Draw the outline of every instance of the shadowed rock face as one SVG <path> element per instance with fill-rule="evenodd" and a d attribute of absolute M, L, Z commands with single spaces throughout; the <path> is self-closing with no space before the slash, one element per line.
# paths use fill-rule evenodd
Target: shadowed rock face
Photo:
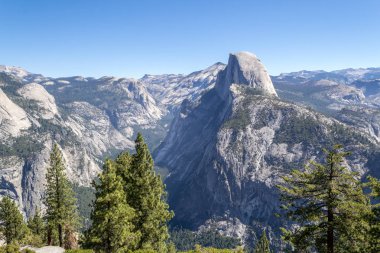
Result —
<path fill-rule="evenodd" d="M 170 133 L 154 155 L 159 165 L 169 168 L 170 175 L 167 181 L 170 202 L 176 213 L 175 222 L 196 229 L 199 225 L 216 226 L 226 234 L 244 236 L 248 227 L 266 226 L 277 227 L 278 220 L 271 215 L 278 209 L 278 197 L 275 189 L 279 176 L 294 168 L 300 168 L 309 158 L 320 157 L 320 148 L 335 142 L 342 143 L 354 151 L 348 163 L 351 168 L 362 173 L 379 166 L 380 156 L 374 152 L 366 154 L 360 144 L 370 148 L 371 142 L 380 142 L 380 69 L 351 69 L 331 72 L 319 71 L 304 71 L 272 77 L 275 90 L 264 66 L 255 55 L 245 52 L 230 54 L 228 65 L 217 63 L 203 70 L 186 75 L 147 75 L 138 80 L 112 77 L 94 78 L 74 77 L 52 78 L 30 73 L 20 68 L 0 66 L 0 195 L 6 194 L 17 200 L 21 209 L 28 215 L 41 203 L 46 168 L 53 142 L 60 142 L 70 180 L 81 185 L 88 185 L 98 172 L 104 157 L 122 150 L 133 148 L 133 138 L 137 131 L 142 131 L 149 144 L 159 143 L 167 133 L 168 127 L 172 124 Z M 307 109 L 278 99 L 277 94 L 282 99 L 312 107 L 362 131 L 365 137 L 359 138 L 357 132 L 334 120 Z M 379 176 L 379 172 L 372 170 L 373 175 Z"/>
<path fill-rule="evenodd" d="M 46 169 L 49 165 L 49 155 L 53 143 L 57 142 L 61 147 L 69 178 L 73 183 L 83 186 L 89 186 L 100 170 L 104 157 L 111 157 L 122 151 L 133 149 L 134 145 L 133 140 L 138 131 L 143 133 L 152 149 L 164 138 L 171 118 L 171 111 L 176 111 L 184 98 L 197 99 L 205 91 L 214 86 L 217 75 L 226 65 L 218 63 L 206 69 L 186 75 L 145 76 L 139 80 L 111 77 L 94 78 L 74 77 L 51 78 L 30 73 L 20 68 L 0 66 L 0 195 L 8 195 L 14 199 L 26 216 L 32 215 L 36 207 L 43 208 L 42 200 L 44 189 Z"/>
<path fill-rule="evenodd" d="M 301 168 L 308 160 L 320 157 L 322 147 L 342 142 L 349 150 L 355 150 L 351 160 L 346 161 L 351 169 L 364 173 L 368 169 L 365 165 L 368 161 L 364 150 L 356 145 L 366 144 L 369 148 L 372 144 L 367 135 L 363 136 L 335 120 L 303 107 L 279 99 L 268 75 L 260 61 L 252 54 L 244 52 L 230 55 L 229 62 L 225 69 L 219 73 L 215 87 L 194 102 L 185 101 L 173 123 L 168 135 L 155 154 L 155 160 L 158 165 L 169 169 L 170 173 L 166 181 L 169 197 L 169 203 L 175 212 L 174 223 L 189 228 L 196 229 L 203 225 L 208 226 L 227 227 L 224 232 L 244 237 L 250 228 L 267 227 L 273 232 L 280 226 L 280 221 L 273 216 L 279 211 L 278 193 L 275 186 L 279 183 L 280 177 L 294 168 Z M 338 135 L 336 131 L 343 131 L 345 134 Z M 349 138 L 344 136 L 348 133 L 352 133 Z"/>

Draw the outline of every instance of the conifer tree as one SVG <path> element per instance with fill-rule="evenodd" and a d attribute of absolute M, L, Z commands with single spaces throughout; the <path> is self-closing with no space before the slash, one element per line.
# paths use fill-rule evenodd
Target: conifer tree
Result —
<path fill-rule="evenodd" d="M 94 186 L 96 190 L 95 196 L 94 209 L 91 216 L 93 223 L 89 231 L 89 244 L 93 246 L 95 249 L 110 253 L 127 251 L 136 247 L 139 237 L 139 233 L 134 232 L 134 226 L 131 219 L 135 218 L 135 211 L 127 204 L 127 197 L 123 188 L 123 180 L 117 173 L 116 167 L 111 160 L 106 160 L 103 171 L 100 175 L 98 184 L 94 182 Z"/>
<path fill-rule="evenodd" d="M 8 245 L 12 243 L 20 240 L 24 237 L 25 231 L 26 226 L 24 222 L 23 217 L 14 201 L 6 196 L 1 199 L 0 204 L 0 239 L 4 240 Z"/>
<path fill-rule="evenodd" d="M 54 144 L 53 149 L 50 155 L 50 165 L 47 170 L 46 177 L 46 182 L 45 197 L 44 201 L 47 209 L 45 218 L 47 222 L 47 230 L 48 242 L 49 246 L 53 243 L 53 239 L 57 234 L 59 246 L 63 247 L 64 241 L 65 227 L 76 228 L 79 226 L 79 216 L 78 214 L 75 195 L 71 185 L 65 173 L 65 166 L 63 161 L 61 152 L 57 144 Z"/>
<path fill-rule="evenodd" d="M 279 187 L 282 195 L 281 199 L 288 218 L 297 223 L 298 225 L 288 230 L 283 229 L 284 239 L 291 243 L 297 251 L 312 251 L 332 253 L 335 252 L 367 252 L 368 246 L 368 241 L 367 234 L 369 230 L 369 226 L 367 217 L 370 213 L 369 199 L 363 192 L 362 185 L 358 174 L 350 171 L 343 166 L 344 159 L 349 153 L 342 151 L 342 145 L 335 145 L 332 150 L 323 150 L 326 156 L 324 165 L 314 162 L 310 162 L 310 166 L 305 167 L 305 171 L 293 170 L 290 176 L 283 177 L 285 183 Z"/>
<path fill-rule="evenodd" d="M 45 227 L 43 219 L 40 212 L 39 208 L 36 208 L 35 211 L 34 215 L 28 219 L 28 221 L 27 225 L 30 230 L 34 235 L 43 236 Z"/>
<path fill-rule="evenodd" d="M 153 160 L 148 148 L 141 134 L 139 133 L 135 141 L 135 145 L 136 152 L 132 157 L 130 168 L 125 178 L 126 190 L 128 194 L 128 202 L 132 208 L 136 209 L 136 216 L 134 220 L 135 227 L 141 232 L 141 237 L 138 246 L 139 249 L 152 249 L 161 252 L 166 252 L 166 242 L 169 237 L 167 222 L 173 217 L 173 213 L 169 211 L 169 207 L 165 200 L 166 194 L 164 185 L 159 175 L 156 174 L 154 168 Z"/>
<path fill-rule="evenodd" d="M 256 243 L 254 251 L 254 253 L 271 253 L 270 248 L 270 244 L 268 239 L 266 235 L 266 231 L 264 229 L 261 237 L 260 240 Z"/>
<path fill-rule="evenodd" d="M 34 246 L 39 247 L 40 247 L 45 244 L 46 228 L 44 220 L 42 216 L 41 215 L 39 208 L 36 208 L 34 214 L 35 215 L 30 216 L 27 222 L 28 232 L 25 237 L 23 241 L 23 243 Z"/>
<path fill-rule="evenodd" d="M 369 183 L 366 185 L 370 186 L 371 192 L 370 196 L 371 195 L 374 199 L 374 203 L 372 206 L 372 216 L 370 217 L 370 221 L 369 221 L 371 225 L 369 240 L 370 240 L 370 252 L 375 253 L 380 252 L 380 202 L 379 204 L 380 196 L 380 181 L 377 179 L 373 177 L 368 177 Z"/>
<path fill-rule="evenodd" d="M 141 237 L 137 247 L 140 249 L 153 249 L 163 252 L 169 235 L 168 234 L 167 223 L 174 214 L 168 211 L 168 206 L 165 201 L 165 188 L 159 176 L 155 174 L 153 160 L 146 144 L 143 139 L 142 135 L 139 133 L 136 139 L 136 153 L 132 156 L 127 153 L 120 154 L 116 161 L 119 173 L 123 176 L 124 182 L 124 188 L 127 195 L 128 202 L 136 211 L 136 216 L 134 220 L 135 230 L 141 232 Z"/>

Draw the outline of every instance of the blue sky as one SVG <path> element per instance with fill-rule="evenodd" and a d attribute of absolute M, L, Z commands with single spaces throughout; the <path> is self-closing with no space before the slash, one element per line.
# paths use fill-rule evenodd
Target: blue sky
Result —
<path fill-rule="evenodd" d="M 204 68 L 218 61 L 226 62 L 230 52 L 241 51 L 250 51 L 257 54 L 272 75 L 290 71 L 322 69 L 329 70 L 351 67 L 380 67 L 380 1 L 376 0 L 191 0 L 65 0 L 58 1 L 48 0 L 0 0 L 0 64 L 19 66 L 33 72 L 55 77 L 78 75 L 99 77 L 106 75 L 140 77 L 144 74 L 187 73 Z"/>

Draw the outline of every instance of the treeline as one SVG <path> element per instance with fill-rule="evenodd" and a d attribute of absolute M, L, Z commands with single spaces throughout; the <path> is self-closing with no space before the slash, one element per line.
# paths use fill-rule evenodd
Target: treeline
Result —
<path fill-rule="evenodd" d="M 293 170 L 289 176 L 283 177 L 283 183 L 279 187 L 281 194 L 282 207 L 285 213 L 284 218 L 289 220 L 289 226 L 282 228 L 283 239 L 287 244 L 287 250 L 293 252 L 325 252 L 329 253 L 340 252 L 376 253 L 380 252 L 380 206 L 376 204 L 380 197 L 380 181 L 369 176 L 367 182 L 363 183 L 359 174 L 350 170 L 346 166 L 345 159 L 350 153 L 344 151 L 341 145 L 336 145 L 330 150 L 324 150 L 325 156 L 325 162 L 321 164 L 313 161 L 303 170 Z"/>
<path fill-rule="evenodd" d="M 261 236 L 253 249 L 242 249 L 239 240 L 222 236 L 214 231 L 193 232 L 184 230 L 175 230 L 169 235 L 168 223 L 173 216 L 166 201 L 165 187 L 159 175 L 155 173 L 152 157 L 142 136 L 138 134 L 135 143 L 135 153 L 122 152 L 115 160 L 107 159 L 104 164 L 103 170 L 93 184 L 95 191 L 95 198 L 92 204 L 90 227 L 83 233 L 79 233 L 82 222 L 78 210 L 77 200 L 72 186 L 67 178 L 61 152 L 58 145 L 54 145 L 50 158 L 50 164 L 47 170 L 44 203 L 46 210 L 42 211 L 37 208 L 32 216 L 25 222 L 14 201 L 7 197 L 2 198 L 0 202 L 0 234 L 5 243 L 0 249 L 0 253 L 20 252 L 19 245 L 30 245 L 38 247 L 45 245 L 55 245 L 63 247 L 70 253 L 89 253 L 93 252 L 116 253 L 155 253 L 187 252 L 208 253 L 246 252 L 263 253 L 273 253 L 267 233 L 264 229 Z M 348 169 L 344 159 L 350 154 L 344 151 L 341 145 L 336 145 L 330 150 L 324 150 L 325 158 L 323 164 L 312 161 L 302 170 L 293 170 L 288 176 L 284 176 L 279 186 L 283 212 L 280 217 L 286 226 L 281 228 L 283 243 L 280 247 L 282 252 L 321 252 L 325 253 L 343 252 L 374 253 L 380 252 L 380 205 L 376 204 L 380 198 L 380 182 L 371 176 L 363 183 L 359 174 Z"/>
<path fill-rule="evenodd" d="M 19 245 L 29 245 L 38 247 L 46 245 L 56 245 L 72 251 L 80 245 L 98 252 L 175 252 L 175 247 L 169 240 L 168 222 L 174 215 L 169 209 L 166 199 L 165 187 L 160 177 L 154 170 L 153 160 L 146 144 L 141 134 L 138 134 L 135 144 L 136 151 L 133 155 L 126 152 L 122 153 L 114 160 L 106 159 L 102 173 L 93 183 L 95 190 L 95 199 L 92 205 L 91 220 L 91 225 L 82 236 L 79 232 L 81 223 L 74 191 L 65 173 L 66 169 L 59 146 L 55 144 L 50 155 L 50 164 L 47 170 L 44 203 L 46 209 L 43 216 L 38 208 L 33 215 L 26 223 L 15 202 L 5 196 L 0 203 L 0 235 L 7 245 L 0 249 L 6 252 L 19 252 Z"/>

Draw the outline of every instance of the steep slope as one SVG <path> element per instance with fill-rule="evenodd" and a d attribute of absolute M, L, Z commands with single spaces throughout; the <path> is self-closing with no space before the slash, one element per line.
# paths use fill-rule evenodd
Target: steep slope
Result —
<path fill-rule="evenodd" d="M 350 150 L 356 150 L 347 163 L 351 169 L 364 173 L 369 169 L 367 165 L 368 161 L 366 148 L 376 145 L 367 135 L 359 133 L 333 119 L 301 106 L 279 99 L 267 72 L 261 62 L 252 54 L 244 52 L 230 55 L 227 67 L 219 74 L 215 86 L 194 103 L 185 101 L 173 123 L 168 135 L 155 154 L 156 164 L 168 169 L 170 174 L 166 180 L 169 196 L 169 202 L 175 213 L 174 224 L 194 229 L 211 226 L 215 226 L 227 234 L 243 237 L 248 237 L 260 227 L 264 226 L 274 233 L 278 233 L 279 220 L 274 217 L 279 207 L 278 194 L 275 186 L 279 181 L 281 176 L 294 167 L 301 167 L 310 159 L 318 159 L 321 155 L 321 148 L 336 143 L 342 143 Z"/>
<path fill-rule="evenodd" d="M 169 110 L 176 109 L 179 107 L 183 100 L 187 99 L 192 100 L 196 100 L 201 94 L 210 89 L 215 85 L 216 78 L 218 73 L 225 68 L 225 64 L 221 63 L 217 63 L 203 70 L 194 72 L 187 75 L 146 75 L 139 80 L 144 83 L 149 91 L 156 99 L 162 107 Z"/>
<path fill-rule="evenodd" d="M 28 129 L 31 125 L 30 121 L 28 120 L 26 112 L 20 107 L 17 104 L 13 103 L 3 91 L 4 90 L 0 89 L 0 138 L 5 139 L 8 137 L 16 137 L 20 135 L 22 130 Z"/>
<path fill-rule="evenodd" d="M 377 115 L 380 113 L 380 89 L 379 68 L 369 68 L 365 69 L 348 69 L 329 72 L 321 71 L 305 71 L 283 74 L 272 78 L 275 87 L 281 98 L 299 104 L 310 107 L 318 111 L 331 116 L 338 120 L 353 126 L 364 132 L 369 133 L 375 140 L 379 141 L 379 134 L 377 130 L 379 123 Z"/>
<path fill-rule="evenodd" d="M 172 79 L 167 80 L 172 88 L 164 90 L 162 94 L 158 92 L 166 82 L 160 77 L 151 77 L 145 81 L 115 77 L 89 78 L 80 77 L 52 78 L 34 74 L 17 67 L 0 66 L 0 135 L 2 139 L 0 143 L 0 194 L 6 194 L 17 200 L 21 209 L 28 215 L 33 212 L 36 206 L 40 206 L 45 180 L 45 173 L 49 160 L 49 152 L 54 141 L 60 145 L 67 165 L 69 178 L 78 185 L 88 186 L 100 170 L 104 157 L 113 156 L 122 150 L 133 149 L 134 144 L 133 139 L 138 131 L 143 132 L 152 149 L 165 137 L 171 118 L 171 110 L 175 111 L 184 98 L 194 98 L 214 84 L 216 74 L 225 65 L 217 64 L 207 69 L 182 76 L 177 82 Z"/>

